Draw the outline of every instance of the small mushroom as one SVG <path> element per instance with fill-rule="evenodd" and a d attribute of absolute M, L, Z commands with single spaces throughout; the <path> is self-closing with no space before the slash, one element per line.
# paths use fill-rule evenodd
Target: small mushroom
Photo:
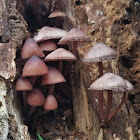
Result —
<path fill-rule="evenodd" d="M 39 57 L 45 57 L 44 53 L 42 51 L 34 39 L 30 38 L 26 40 L 23 46 L 21 53 L 21 58 L 23 59 L 27 59 L 34 55 L 35 55 Z"/>
<path fill-rule="evenodd" d="M 23 98 L 24 102 L 24 110 L 26 113 L 27 105 L 27 95 L 26 91 L 29 91 L 33 89 L 32 86 L 31 82 L 26 78 L 22 78 L 22 77 L 18 79 L 15 86 L 15 90 L 18 91 L 22 91 Z"/>
<path fill-rule="evenodd" d="M 59 27 L 60 25 L 60 17 L 66 17 L 66 14 L 63 12 L 59 10 L 55 10 L 47 17 L 50 18 L 56 18 L 56 22 L 55 23 L 56 27 Z"/>
<path fill-rule="evenodd" d="M 68 32 L 62 29 L 49 27 L 47 26 L 43 26 L 45 27 L 41 28 L 37 35 L 34 36 L 34 40 L 38 42 L 39 42 L 52 39 L 59 39 L 66 35 L 67 33 Z"/>
<path fill-rule="evenodd" d="M 32 56 L 25 64 L 22 71 L 22 77 L 32 77 L 31 80 L 33 85 L 34 85 L 36 77 L 39 76 L 40 76 L 44 75 L 48 73 L 48 69 L 46 65 L 40 58 L 36 56 Z"/>
<path fill-rule="evenodd" d="M 47 40 L 39 43 L 39 47 L 40 47 L 42 51 L 47 52 L 53 51 L 57 49 L 58 48 L 55 43 L 51 40 Z"/>
<path fill-rule="evenodd" d="M 76 57 L 69 51 L 63 48 L 58 48 L 58 49 L 54 51 L 45 57 L 44 61 L 58 61 L 59 59 L 59 68 L 58 68 L 61 73 L 62 71 L 63 60 L 64 61 L 72 61 L 76 60 Z"/>
<path fill-rule="evenodd" d="M 57 109 L 58 108 L 58 104 L 56 98 L 52 95 L 48 95 L 46 98 L 43 106 L 44 110 L 40 112 L 38 116 L 45 114 L 49 111 L 52 111 Z"/>
<path fill-rule="evenodd" d="M 104 120 L 101 126 L 105 127 L 108 121 L 110 115 L 112 103 L 112 91 L 119 91 L 124 92 L 127 88 L 127 86 L 125 80 L 121 77 L 112 73 L 107 73 L 105 74 L 99 78 L 90 85 L 89 89 L 100 90 L 107 90 L 108 92 L 108 102 L 106 112 L 104 119 Z"/>
<path fill-rule="evenodd" d="M 27 98 L 27 103 L 31 106 L 32 106 L 30 110 L 27 114 L 26 119 L 26 123 L 28 121 L 31 116 L 34 112 L 37 106 L 42 106 L 44 103 L 45 99 L 43 93 L 37 88 L 33 89 L 30 93 L 29 91 Z"/>
<path fill-rule="evenodd" d="M 49 90 L 48 95 L 52 94 L 54 90 L 55 84 L 58 83 L 66 82 L 65 78 L 63 76 L 56 68 L 52 67 L 48 67 L 48 74 L 43 76 L 41 81 L 41 85 L 50 85 L 50 86 Z"/>

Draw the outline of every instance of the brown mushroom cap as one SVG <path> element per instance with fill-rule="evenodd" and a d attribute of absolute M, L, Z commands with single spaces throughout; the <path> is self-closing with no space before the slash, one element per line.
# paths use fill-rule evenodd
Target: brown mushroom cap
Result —
<path fill-rule="evenodd" d="M 127 89 L 125 90 L 129 91 L 134 89 L 133 85 L 127 80 L 125 80 L 127 87 Z"/>
<path fill-rule="evenodd" d="M 76 57 L 69 51 L 63 48 L 58 48 L 58 49 L 49 54 L 45 57 L 44 61 L 56 61 L 61 60 L 72 61 L 76 60 Z"/>
<path fill-rule="evenodd" d="M 59 39 L 66 35 L 68 33 L 66 31 L 58 28 L 54 28 L 46 26 L 42 28 L 41 29 L 38 33 L 38 34 L 34 36 L 34 40 L 38 42 L 45 41 L 43 40 L 55 39 Z"/>
<path fill-rule="evenodd" d="M 90 85 L 89 89 L 100 90 L 108 90 L 119 91 L 124 92 L 127 88 L 127 86 L 125 80 L 121 77 L 112 73 L 105 73 L 104 75 L 99 78 Z"/>
<path fill-rule="evenodd" d="M 22 78 L 22 77 L 18 79 L 15 86 L 15 90 L 18 91 L 26 91 L 34 89 L 32 87 L 32 86 L 31 82 L 26 78 Z"/>
<path fill-rule="evenodd" d="M 66 14 L 63 12 L 59 10 L 56 10 L 52 12 L 48 17 L 49 18 L 62 17 L 66 17 Z"/>
<path fill-rule="evenodd" d="M 44 75 L 48 73 L 48 69 L 46 65 L 40 58 L 36 56 L 32 56 L 25 64 L 23 68 L 22 75 L 22 77 L 25 77 L 38 76 Z"/>
<path fill-rule="evenodd" d="M 101 62 L 101 61 L 113 59 L 118 57 L 117 51 L 116 53 L 113 49 L 102 43 L 97 43 L 93 45 L 93 46 L 85 56 L 82 61 L 85 62 Z"/>
<path fill-rule="evenodd" d="M 52 95 L 48 95 L 44 103 L 44 106 L 43 106 L 45 110 L 49 110 L 48 111 L 52 110 L 56 110 L 58 106 L 58 104 L 56 98 Z"/>
<path fill-rule="evenodd" d="M 22 49 L 21 56 L 22 59 L 26 59 L 34 55 L 38 56 L 39 57 L 45 57 L 44 53 L 42 51 L 39 47 L 35 40 L 31 38 L 30 38 L 26 40 L 24 44 Z"/>
<path fill-rule="evenodd" d="M 89 42 L 90 40 L 88 36 L 80 30 L 78 28 L 74 28 L 70 30 L 58 43 L 59 45 L 64 44 L 68 44 L 72 42 L 76 42 L 74 41 L 79 42 Z"/>
<path fill-rule="evenodd" d="M 47 40 L 39 43 L 39 47 L 40 47 L 42 51 L 53 51 L 57 49 L 57 48 L 56 44 L 52 41 L 51 40 Z"/>
<path fill-rule="evenodd" d="M 40 90 L 36 88 L 34 89 L 30 92 L 28 94 L 27 99 L 27 103 L 31 106 L 42 106 L 43 105 L 45 100 L 44 96 Z"/>
<path fill-rule="evenodd" d="M 52 67 L 48 67 L 48 74 L 43 76 L 41 81 L 41 85 L 46 85 L 59 83 L 66 82 L 65 78 L 63 76 L 56 68 Z"/>

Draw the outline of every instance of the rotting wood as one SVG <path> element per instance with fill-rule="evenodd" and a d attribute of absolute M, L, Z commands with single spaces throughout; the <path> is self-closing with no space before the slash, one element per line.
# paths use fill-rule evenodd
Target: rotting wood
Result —
<path fill-rule="evenodd" d="M 14 50 L 11 42 L 9 43 L 0 43 L 0 75 L 6 79 L 9 79 L 10 77 L 14 77 L 16 72 L 16 67 L 14 59 L 15 59 L 15 50 Z"/>
<path fill-rule="evenodd" d="M 9 29 L 9 27 L 7 21 L 7 11 L 6 7 L 5 0 L 0 0 L 0 42 L 4 42 L 2 43 L 7 42 L 9 42 L 9 39 L 11 36 Z"/>

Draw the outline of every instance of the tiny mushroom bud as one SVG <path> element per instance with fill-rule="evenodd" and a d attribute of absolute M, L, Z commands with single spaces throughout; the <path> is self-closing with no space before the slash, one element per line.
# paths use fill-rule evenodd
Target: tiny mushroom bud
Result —
<path fill-rule="evenodd" d="M 44 53 L 42 51 L 39 47 L 35 40 L 31 38 L 30 38 L 26 40 L 23 46 L 21 54 L 21 58 L 23 59 L 27 59 L 34 55 L 35 55 L 39 57 L 45 57 Z"/>
<path fill-rule="evenodd" d="M 58 105 L 56 98 L 52 95 L 48 95 L 46 98 L 43 106 L 44 110 L 39 113 L 38 116 L 45 114 L 49 111 L 52 111 L 57 109 Z"/>

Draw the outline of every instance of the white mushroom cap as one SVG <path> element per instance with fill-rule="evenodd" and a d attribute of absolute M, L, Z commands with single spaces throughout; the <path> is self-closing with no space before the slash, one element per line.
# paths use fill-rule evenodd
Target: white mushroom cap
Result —
<path fill-rule="evenodd" d="M 80 42 L 89 42 L 90 40 L 88 36 L 80 30 L 78 28 L 74 28 L 70 30 L 58 43 L 59 45 L 64 44 L 68 44 L 75 41 Z"/>
<path fill-rule="evenodd" d="M 92 83 L 90 87 L 89 86 L 90 91 L 91 89 L 98 90 L 111 90 L 115 91 L 124 92 L 127 88 L 127 86 L 125 80 L 121 77 L 112 73 L 105 73 L 105 74 Z"/>
<path fill-rule="evenodd" d="M 59 10 L 56 10 L 52 12 L 48 17 L 48 18 L 61 17 L 66 17 L 66 14 L 63 12 Z"/>
<path fill-rule="evenodd" d="M 134 89 L 133 85 L 129 82 L 130 81 L 125 80 L 127 87 L 127 89 L 125 90 L 129 91 Z"/>
<path fill-rule="evenodd" d="M 67 33 L 68 32 L 62 29 L 56 28 L 46 26 L 42 28 L 41 29 L 38 33 L 38 34 L 34 36 L 34 40 L 38 42 L 45 41 L 43 40 L 55 39 L 59 39 L 66 35 Z"/>
<path fill-rule="evenodd" d="M 51 53 L 46 56 L 44 60 L 45 61 L 56 61 L 61 60 L 72 61 L 76 60 L 76 57 L 69 51 L 63 48 L 59 48 L 57 49 Z"/>
<path fill-rule="evenodd" d="M 97 43 L 93 45 L 93 46 L 85 56 L 82 61 L 85 62 L 102 62 L 100 61 L 108 60 L 112 59 L 117 58 L 118 55 L 117 52 L 116 53 L 113 49 L 102 43 Z"/>

